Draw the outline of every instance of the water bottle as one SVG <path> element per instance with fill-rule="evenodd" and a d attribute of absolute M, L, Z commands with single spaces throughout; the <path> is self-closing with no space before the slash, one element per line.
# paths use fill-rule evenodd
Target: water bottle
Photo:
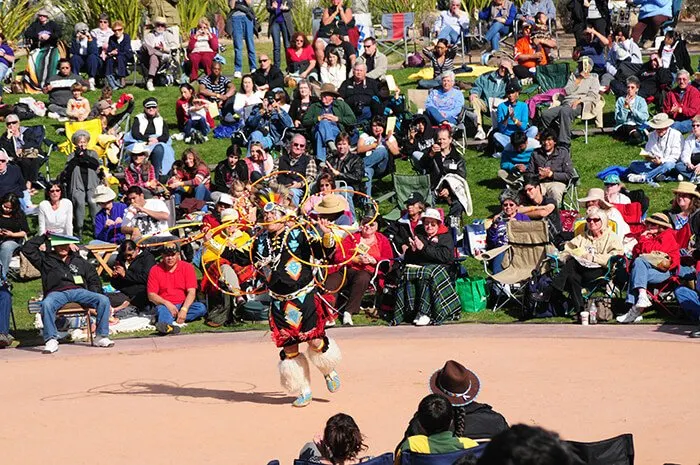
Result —
<path fill-rule="evenodd" d="M 598 323 L 597 322 L 597 308 L 595 302 L 592 302 L 592 303 L 589 310 L 589 324 L 593 325 Z"/>

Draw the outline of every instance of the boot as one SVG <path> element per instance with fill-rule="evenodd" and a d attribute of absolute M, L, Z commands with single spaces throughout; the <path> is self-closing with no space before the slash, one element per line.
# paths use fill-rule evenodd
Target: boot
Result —
<path fill-rule="evenodd" d="M 309 346 L 307 353 L 311 363 L 319 369 L 324 376 L 328 390 L 332 393 L 336 392 L 340 389 L 341 385 L 339 376 L 335 369 L 341 360 L 342 356 L 339 347 L 335 341 L 327 337 L 324 337 L 323 344 L 319 349 Z"/>
<path fill-rule="evenodd" d="M 280 355 L 282 359 L 278 366 L 280 377 L 280 381 L 284 389 L 291 394 L 297 396 L 292 405 L 295 407 L 303 407 L 309 404 L 312 399 L 310 384 L 310 373 L 308 361 L 302 352 L 291 356 L 282 351 Z"/>

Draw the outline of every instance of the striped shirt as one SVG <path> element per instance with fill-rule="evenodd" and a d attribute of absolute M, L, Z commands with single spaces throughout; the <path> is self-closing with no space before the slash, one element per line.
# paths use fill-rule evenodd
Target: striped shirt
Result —
<path fill-rule="evenodd" d="M 204 87 L 208 90 L 217 94 L 226 94 L 226 93 L 231 82 L 228 78 L 223 75 L 219 77 L 218 82 L 213 82 L 212 78 L 208 75 L 204 75 L 203 77 L 198 80 L 199 84 Z"/>
<path fill-rule="evenodd" d="M 433 68 L 434 79 L 438 79 L 440 75 L 447 71 L 452 71 L 454 67 L 454 59 L 456 55 L 456 48 L 452 45 L 445 53 L 445 57 L 443 62 L 439 63 L 438 59 L 433 52 L 433 51 L 428 48 L 424 48 L 422 52 L 430 61 Z"/>

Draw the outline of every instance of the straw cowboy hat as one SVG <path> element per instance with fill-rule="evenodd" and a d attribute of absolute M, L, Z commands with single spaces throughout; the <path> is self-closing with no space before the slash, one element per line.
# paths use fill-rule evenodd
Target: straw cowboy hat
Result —
<path fill-rule="evenodd" d="M 453 360 L 448 360 L 442 368 L 433 373 L 429 380 L 429 387 L 431 392 L 446 398 L 452 405 L 457 407 L 466 405 L 474 401 L 480 390 L 480 381 L 476 374 L 459 363 Z"/>
<path fill-rule="evenodd" d="M 578 199 L 579 204 L 585 205 L 586 202 L 597 200 L 599 203 L 599 205 L 603 205 L 606 208 L 611 208 L 613 204 L 611 204 L 604 199 L 604 193 L 603 189 L 599 188 L 591 188 L 587 193 L 586 197 Z"/>
<path fill-rule="evenodd" d="M 675 121 L 669 117 L 666 113 L 660 113 L 655 115 L 648 124 L 648 126 L 654 129 L 662 129 L 670 127 Z"/>
<path fill-rule="evenodd" d="M 340 95 L 337 91 L 334 85 L 330 83 L 326 83 L 321 86 L 321 90 L 320 91 L 321 95 L 327 94 L 332 95 L 336 97 L 340 97 Z"/>
<path fill-rule="evenodd" d="M 421 220 L 428 218 L 430 218 L 436 220 L 441 223 L 443 221 L 439 211 L 437 209 L 433 208 L 427 208 L 423 214 L 421 216 Z"/>
<path fill-rule="evenodd" d="M 152 24 L 155 26 L 159 24 L 163 24 L 167 26 L 168 23 L 166 18 L 162 16 L 156 16 L 153 20 Z"/>
<path fill-rule="evenodd" d="M 315 212 L 319 214 L 334 214 L 341 213 L 345 211 L 345 205 L 341 196 L 333 194 L 328 195 L 324 196 L 320 203 L 314 208 Z"/>
<path fill-rule="evenodd" d="M 646 218 L 645 222 L 654 224 L 665 227 L 670 229 L 674 228 L 670 221 L 669 217 L 665 213 L 657 212 Z"/>
<path fill-rule="evenodd" d="M 100 184 L 95 189 L 94 201 L 99 204 L 100 203 L 104 203 L 109 202 L 115 199 L 116 195 L 114 191 L 107 186 Z"/>
<path fill-rule="evenodd" d="M 686 194 L 691 195 L 695 197 L 700 198 L 700 193 L 696 190 L 696 185 L 690 182 L 684 181 L 680 181 L 677 188 L 673 190 L 673 194 Z"/>

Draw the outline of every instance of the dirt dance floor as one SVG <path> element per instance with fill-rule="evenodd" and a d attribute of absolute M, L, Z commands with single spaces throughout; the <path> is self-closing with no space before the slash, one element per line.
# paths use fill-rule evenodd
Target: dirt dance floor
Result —
<path fill-rule="evenodd" d="M 0 350 L 2 421 L 0 428 L 0 449 L 5 462 L 27 464 L 203 464 L 262 465 L 274 457 L 289 465 L 304 443 L 322 429 L 326 419 L 339 411 L 353 415 L 365 436 L 371 455 L 394 449 L 420 399 L 427 393 L 427 377 L 450 357 L 461 362 L 479 374 L 483 387 L 477 400 L 491 404 L 512 423 L 537 424 L 557 431 L 565 438 L 585 441 L 600 439 L 626 432 L 633 432 L 638 464 L 698 464 L 700 453 L 696 438 L 700 419 L 700 342 L 687 338 L 687 328 L 644 326 L 527 325 L 454 325 L 432 328 L 340 328 L 329 330 L 343 351 L 341 391 L 331 396 L 326 390 L 321 375 L 312 367 L 313 404 L 300 410 L 290 407 L 291 398 L 280 391 L 276 367 L 278 353 L 265 332 L 181 336 L 118 341 L 114 349 L 89 348 L 83 345 L 63 345 L 55 356 L 42 355 L 38 349 Z"/>

